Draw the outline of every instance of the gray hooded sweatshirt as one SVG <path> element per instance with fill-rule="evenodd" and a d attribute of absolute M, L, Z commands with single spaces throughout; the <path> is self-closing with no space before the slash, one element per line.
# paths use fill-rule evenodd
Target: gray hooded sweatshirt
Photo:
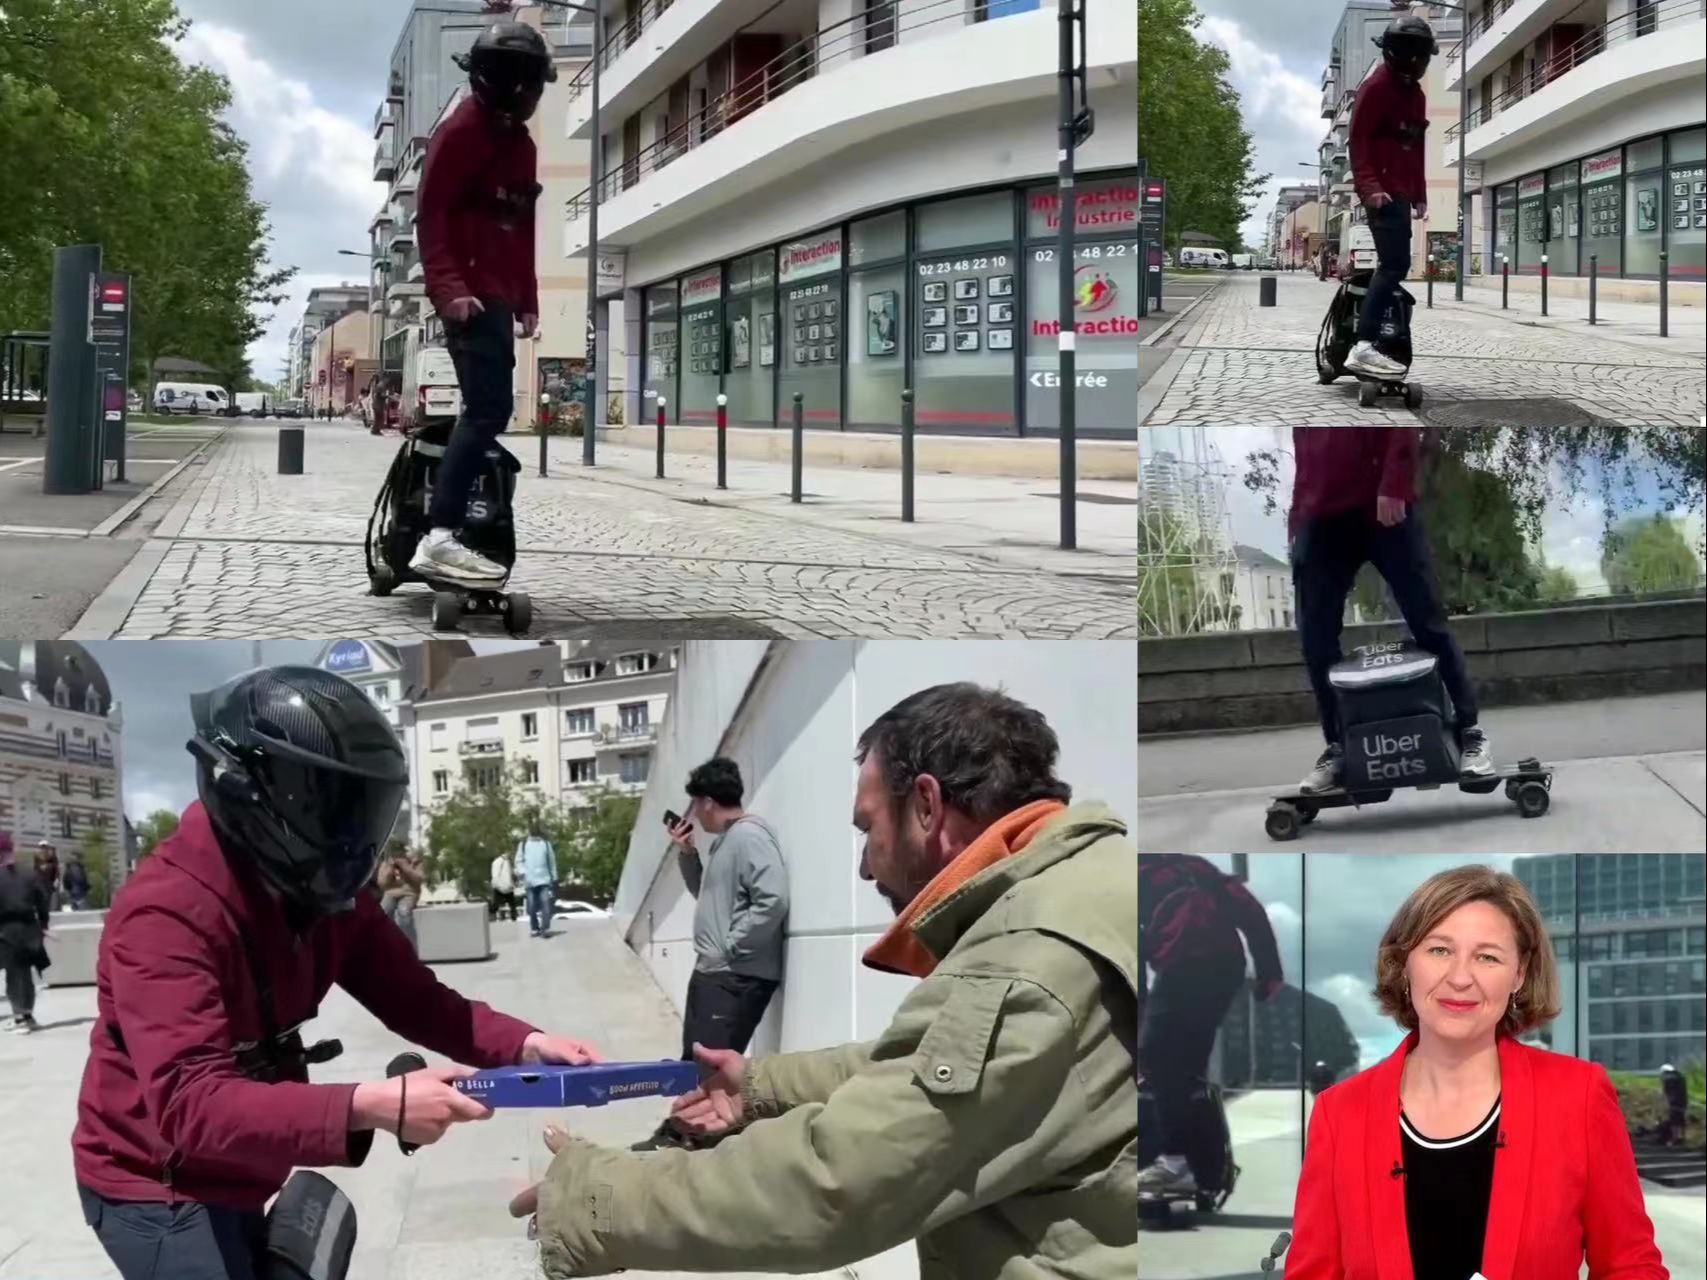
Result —
<path fill-rule="evenodd" d="M 696 970 L 709 973 L 727 972 L 779 982 L 782 972 L 788 897 L 787 871 L 776 834 L 762 818 L 746 814 L 715 839 L 702 857 L 678 850 L 683 880 L 697 900 L 694 921 Z"/>

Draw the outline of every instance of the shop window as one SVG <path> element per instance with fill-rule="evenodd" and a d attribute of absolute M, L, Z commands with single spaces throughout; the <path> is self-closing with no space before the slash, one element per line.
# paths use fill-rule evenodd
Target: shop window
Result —
<path fill-rule="evenodd" d="M 1518 246 L 1511 265 L 1514 273 L 1539 274 L 1542 256 L 1547 250 L 1547 214 L 1545 194 L 1546 178 L 1545 173 L 1530 175 L 1519 182 L 1518 225 Z"/>
<path fill-rule="evenodd" d="M 1707 272 L 1707 130 L 1697 130 L 1672 135 L 1668 141 L 1670 165 L 1666 179 L 1665 198 L 1669 275 L 1699 281 Z"/>
<path fill-rule="evenodd" d="M 1551 275 L 1573 275 L 1579 273 L 1578 250 L 1580 239 L 1580 220 L 1578 166 L 1573 163 L 1553 168 L 1548 175 L 1547 205 L 1548 229 L 1548 247 Z"/>
<path fill-rule="evenodd" d="M 857 268 L 900 258 L 906 254 L 906 232 L 905 215 L 902 210 L 853 223 L 850 228 L 849 268 Z"/>
<path fill-rule="evenodd" d="M 1076 420 L 1079 430 L 1130 434 L 1137 391 L 1137 302 L 1140 276 L 1136 237 L 1131 240 L 1076 244 L 1074 257 L 1076 353 Z M 1029 430 L 1059 429 L 1059 271 L 1055 247 L 1036 244 L 1026 250 L 1027 302 L 1023 372 Z"/>
<path fill-rule="evenodd" d="M 1504 264 L 1509 262 L 1515 270 L 1517 262 L 1517 188 L 1515 183 L 1497 188 L 1495 195 L 1495 217 L 1493 255 L 1490 267 L 1490 274 L 1499 275 Z"/>
<path fill-rule="evenodd" d="M 792 422 L 794 393 L 802 394 L 804 420 L 808 425 L 835 426 L 841 422 L 841 360 L 847 325 L 839 274 L 843 259 L 841 231 L 837 229 L 783 246 L 780 252 L 781 312 L 779 316 L 781 359 L 779 418 L 786 424 Z"/>
<path fill-rule="evenodd" d="M 918 305 L 914 362 L 917 424 L 941 430 L 980 432 L 1014 429 L 1014 363 L 1018 346 L 1017 255 L 1009 250 L 920 258 L 916 264 Z"/>
<path fill-rule="evenodd" d="M 724 380 L 729 422 L 750 426 L 770 426 L 775 422 L 774 383 L 779 348 L 775 280 L 775 252 L 767 250 L 731 264 L 728 281 L 729 298 L 725 310 L 727 367 Z"/>
<path fill-rule="evenodd" d="M 645 369 L 643 413 L 650 420 L 656 413 L 656 396 L 663 395 L 666 399 L 666 408 L 676 403 L 676 381 L 679 355 L 678 290 L 676 282 L 671 282 L 646 288 L 644 296 L 645 334 Z"/>
<path fill-rule="evenodd" d="M 903 262 L 853 273 L 849 277 L 849 314 L 852 319 L 847 352 L 848 422 L 853 427 L 900 427 L 900 396 L 905 380 L 904 352 L 907 339 L 905 319 L 906 268 Z"/>
<path fill-rule="evenodd" d="M 1010 242 L 1014 236 L 1014 201 L 1009 192 L 995 192 L 922 204 L 915 211 L 916 247 L 921 253 L 965 247 L 991 245 Z"/>
<path fill-rule="evenodd" d="M 1665 181 L 1665 171 L 1658 168 L 1628 175 L 1625 181 L 1625 219 L 1628 230 L 1625 247 L 1624 272 L 1626 276 L 1658 276 L 1660 262 L 1659 254 L 1664 246 L 1664 230 L 1662 223 L 1670 207 Z"/>
<path fill-rule="evenodd" d="M 672 420 L 709 425 L 716 421 L 716 399 L 721 381 L 723 355 L 722 328 L 722 269 L 716 266 L 685 276 L 681 285 L 681 313 L 680 390 L 682 401 Z"/>

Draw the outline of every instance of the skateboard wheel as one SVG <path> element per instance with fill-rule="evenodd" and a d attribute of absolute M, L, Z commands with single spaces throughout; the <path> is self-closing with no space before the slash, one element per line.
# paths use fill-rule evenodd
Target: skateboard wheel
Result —
<path fill-rule="evenodd" d="M 1407 385 L 1404 392 L 1404 402 L 1407 408 L 1414 411 L 1420 408 L 1423 402 L 1423 393 L 1420 385 L 1412 383 Z"/>
<path fill-rule="evenodd" d="M 1550 796 L 1547 788 L 1538 782 L 1526 782 L 1519 787 L 1516 798 L 1516 802 L 1520 815 L 1525 818 L 1539 817 L 1547 812 L 1550 804 Z"/>
<path fill-rule="evenodd" d="M 1216 1196 L 1212 1193 L 1199 1193 L 1195 1201 L 1197 1210 L 1202 1213 L 1214 1212 L 1216 1206 Z"/>
<path fill-rule="evenodd" d="M 459 596 L 453 592 L 445 591 L 437 591 L 433 596 L 431 619 L 434 630 L 441 631 L 455 630 L 462 616 L 462 602 Z"/>
<path fill-rule="evenodd" d="M 1301 823 L 1307 825 L 1315 821 L 1319 811 L 1314 805 L 1297 805 L 1296 809 Z"/>
<path fill-rule="evenodd" d="M 1504 788 L 1504 793 L 1507 799 L 1515 803 L 1517 800 L 1519 790 L 1522 784 L 1520 780 L 1515 778 L 1510 778 L 1505 781 Z"/>
<path fill-rule="evenodd" d="M 530 629 L 532 621 L 532 609 L 530 597 L 524 593 L 510 593 L 505 599 L 504 621 L 507 632 L 512 635 L 523 635 Z"/>
<path fill-rule="evenodd" d="M 1299 833 L 1300 822 L 1299 813 L 1290 806 L 1277 804 L 1268 809 L 1265 821 L 1265 830 L 1271 839 L 1278 841 L 1288 841 L 1296 838 Z"/>
<path fill-rule="evenodd" d="M 1367 381 L 1363 381 L 1359 383 L 1358 397 L 1359 405 L 1366 408 L 1374 406 L 1380 393 L 1380 389 L 1377 384 Z"/>
<path fill-rule="evenodd" d="M 397 584 L 396 575 L 388 568 L 382 566 L 377 568 L 370 576 L 370 594 L 376 597 L 389 596 Z"/>

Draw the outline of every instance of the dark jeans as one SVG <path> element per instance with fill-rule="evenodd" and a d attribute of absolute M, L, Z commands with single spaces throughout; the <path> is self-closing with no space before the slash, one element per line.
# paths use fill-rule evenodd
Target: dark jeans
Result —
<path fill-rule="evenodd" d="M 456 372 L 464 409 L 452 432 L 439 468 L 429 511 L 429 522 L 433 528 L 460 529 L 465 522 L 467 506 L 480 475 L 483 457 L 495 438 L 506 430 L 513 411 L 513 376 L 515 353 L 512 313 L 506 304 L 483 298 L 485 310 L 463 323 L 445 319 L 446 344 Z"/>
<path fill-rule="evenodd" d="M 506 892 L 493 890 L 491 900 L 491 910 L 494 920 L 502 918 L 504 912 L 507 908 L 510 921 L 516 921 L 519 911 L 517 895 L 513 892 Z"/>
<path fill-rule="evenodd" d="M 1292 542 L 1292 562 L 1301 644 L 1324 735 L 1329 745 L 1342 742 L 1336 696 L 1329 680 L 1330 668 L 1343 658 L 1340 642 L 1345 604 L 1362 564 L 1371 562 L 1386 582 L 1417 645 L 1437 657 L 1440 675 L 1454 706 L 1459 731 L 1476 725 L 1478 714 L 1465 660 L 1447 626 L 1444 609 L 1433 583 L 1423 526 L 1413 504 L 1400 524 L 1387 528 L 1362 511 L 1341 513 L 1304 523 Z"/>
<path fill-rule="evenodd" d="M 1161 1118 L 1162 1154 L 1185 1155 L 1194 1149 L 1190 1100 L 1194 1086 L 1206 1077 L 1216 1033 L 1244 979 L 1245 960 L 1242 950 L 1224 952 L 1204 963 L 1183 963 L 1158 973 L 1147 991 L 1138 1044 L 1138 1060 L 1146 1083 L 1153 1091 Z"/>
<path fill-rule="evenodd" d="M 33 1015 L 35 1000 L 35 980 L 30 961 L 23 956 L 17 948 L 8 948 L 5 969 L 5 986 L 7 998 L 14 1018 Z"/>
<path fill-rule="evenodd" d="M 1360 314 L 1356 339 L 1373 343 L 1380 338 L 1380 325 L 1388 307 L 1395 301 L 1397 290 L 1410 269 L 1412 235 L 1411 202 L 1394 198 L 1384 208 L 1369 211 L 1368 224 L 1375 242 L 1377 266 L 1372 275 Z"/>
<path fill-rule="evenodd" d="M 774 981 L 724 972 L 707 973 L 696 969 L 690 978 L 683 1018 L 683 1060 L 693 1061 L 693 1044 L 698 1043 L 707 1048 L 730 1049 L 744 1053 L 779 984 Z"/>
<path fill-rule="evenodd" d="M 526 905 L 531 930 L 535 933 L 544 933 L 549 931 L 554 911 L 554 886 L 549 884 L 529 886 L 526 890 Z"/>
<path fill-rule="evenodd" d="M 80 1185 L 79 1192 L 86 1223 L 92 1228 L 124 1280 L 256 1280 L 263 1255 L 266 1228 L 264 1214 L 192 1203 L 128 1202 L 110 1200 Z"/>

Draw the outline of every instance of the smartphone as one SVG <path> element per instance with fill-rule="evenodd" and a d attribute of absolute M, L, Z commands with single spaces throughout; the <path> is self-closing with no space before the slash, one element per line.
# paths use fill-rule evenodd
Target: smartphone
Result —
<path fill-rule="evenodd" d="M 681 818 L 674 811 L 666 810 L 663 819 L 664 825 L 672 831 L 681 824 Z"/>

